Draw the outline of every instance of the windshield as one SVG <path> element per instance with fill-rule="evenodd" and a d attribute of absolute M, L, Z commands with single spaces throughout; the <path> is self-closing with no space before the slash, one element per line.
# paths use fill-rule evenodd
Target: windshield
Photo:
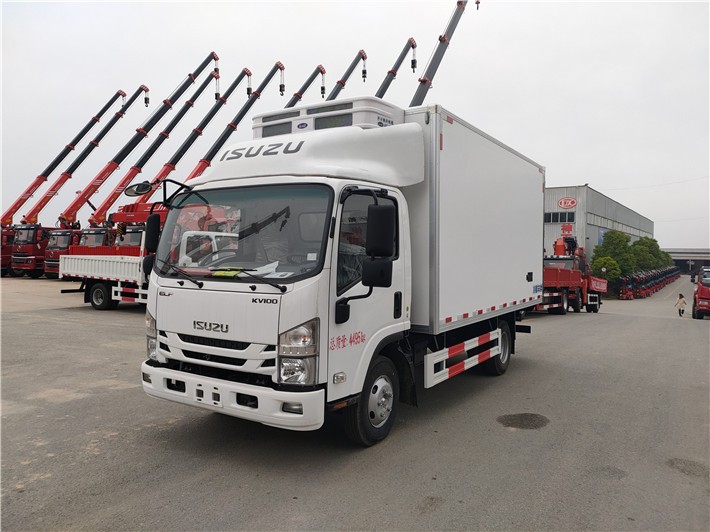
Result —
<path fill-rule="evenodd" d="M 79 245 L 84 246 L 92 247 L 96 247 L 104 245 L 104 238 L 105 234 L 103 233 L 86 233 L 82 234 Z"/>
<path fill-rule="evenodd" d="M 165 222 L 157 254 L 156 268 L 161 275 L 178 276 L 172 265 L 193 276 L 218 280 L 255 282 L 253 275 L 280 282 L 294 281 L 317 273 L 322 268 L 333 193 L 329 187 L 315 184 L 301 185 L 294 184 L 245 187 L 184 193 L 176 198 Z M 251 276 L 239 271 L 247 271 Z"/>
<path fill-rule="evenodd" d="M 50 237 L 48 245 L 48 249 L 66 249 L 69 247 L 71 236 L 69 233 L 59 234 L 52 233 Z"/>
<path fill-rule="evenodd" d="M 543 261 L 545 267 L 548 267 L 560 269 L 573 269 L 574 262 L 571 257 L 570 260 L 560 259 L 547 259 Z"/>
<path fill-rule="evenodd" d="M 16 231 L 15 238 L 15 243 L 19 244 L 20 243 L 33 243 L 34 239 L 35 229 L 20 229 Z"/>
<path fill-rule="evenodd" d="M 142 231 L 135 231 L 131 232 L 128 232 L 120 236 L 117 236 L 115 242 L 115 246 L 140 246 L 141 242 L 142 235 Z"/>

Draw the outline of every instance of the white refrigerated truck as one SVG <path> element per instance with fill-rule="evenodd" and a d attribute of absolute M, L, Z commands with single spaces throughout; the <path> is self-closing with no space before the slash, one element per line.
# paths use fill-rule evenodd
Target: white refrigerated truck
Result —
<path fill-rule="evenodd" d="M 416 405 L 418 389 L 432 387 L 480 363 L 496 374 L 505 373 L 516 347 L 516 332 L 529 332 L 529 327 L 516 325 L 515 314 L 540 302 L 542 290 L 543 212 L 544 168 L 435 104 L 403 110 L 376 98 L 359 98 L 265 114 L 254 118 L 254 140 L 224 148 L 207 174 L 173 194 L 159 244 L 157 220 L 148 222 L 148 239 L 158 251 L 144 266 L 150 273 L 147 313 L 147 359 L 142 365 L 142 388 L 149 395 L 277 427 L 298 430 L 318 430 L 327 411 L 343 411 L 346 434 L 361 445 L 372 445 L 387 436 L 394 422 L 399 401 Z M 234 247 L 211 252 L 196 261 L 180 261 L 180 239 L 197 218 L 208 231 L 237 237 Z"/>

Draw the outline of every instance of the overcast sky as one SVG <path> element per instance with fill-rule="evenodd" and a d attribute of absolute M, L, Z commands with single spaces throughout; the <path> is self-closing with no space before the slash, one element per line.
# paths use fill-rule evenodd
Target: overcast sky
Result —
<path fill-rule="evenodd" d="M 654 235 L 662 247 L 709 247 L 709 2 L 506 2 L 483 0 L 478 12 L 470 0 L 424 103 L 440 103 L 462 118 L 546 167 L 548 186 L 588 185 L 656 222 Z M 455 0 L 390 2 L 260 2 L 198 3 L 16 3 L 2 2 L 2 206 L 3 212 L 119 88 L 130 94 L 142 83 L 151 88 L 151 107 L 136 103 L 42 213 L 39 221 L 51 226 L 65 206 L 126 143 L 134 131 L 213 49 L 219 56 L 224 90 L 244 66 L 252 70 L 255 88 L 278 59 L 285 64 L 286 95 L 279 97 L 275 78 L 229 142 L 251 139 L 251 116 L 283 107 L 319 63 L 325 67 L 328 93 L 360 49 L 366 50 L 368 78 L 364 84 L 357 68 L 339 98 L 374 94 L 409 37 L 416 39 L 419 68 L 413 75 L 407 59 L 385 98 L 403 108 L 409 104 L 424 68 L 455 8 Z M 151 179 L 215 102 L 210 88 L 146 166 L 138 179 Z M 181 162 L 173 176 L 183 180 L 246 100 L 243 85 Z M 174 110 L 145 139 L 91 201 L 98 205 L 173 116 Z M 110 112 L 49 178 L 52 183 L 108 120 Z M 304 103 L 320 102 L 319 79 L 304 96 Z M 16 223 L 50 186 L 46 183 L 15 217 Z M 84 207 L 78 216 L 84 226 L 91 210 Z M 179 100 L 176 109 L 194 92 L 194 86 Z"/>

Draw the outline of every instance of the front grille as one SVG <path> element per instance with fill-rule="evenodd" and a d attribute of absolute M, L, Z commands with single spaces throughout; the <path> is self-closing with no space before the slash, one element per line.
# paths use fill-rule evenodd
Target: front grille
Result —
<path fill-rule="evenodd" d="M 227 340 L 196 336 L 192 335 L 178 334 L 179 339 L 186 343 L 211 347 L 243 351 L 247 349 L 250 345 L 250 343 Z"/>
<path fill-rule="evenodd" d="M 13 257 L 28 257 L 30 254 L 26 252 L 15 252 L 14 254 L 13 252 Z"/>
<path fill-rule="evenodd" d="M 246 359 L 232 358 L 223 356 L 204 353 L 197 352 L 193 351 L 183 350 L 183 355 L 187 358 L 198 360 L 209 361 L 222 364 L 238 366 L 242 366 L 246 363 Z"/>

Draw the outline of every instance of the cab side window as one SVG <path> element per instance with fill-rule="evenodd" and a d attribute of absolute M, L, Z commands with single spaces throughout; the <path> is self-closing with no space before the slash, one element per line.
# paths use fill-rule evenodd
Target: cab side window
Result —
<path fill-rule="evenodd" d="M 375 203 L 372 195 L 353 194 L 344 201 L 338 236 L 337 287 L 338 296 L 359 283 L 362 277 L 362 264 L 367 258 L 365 251 L 368 206 Z M 396 204 L 391 198 L 378 198 L 378 202 Z"/>

